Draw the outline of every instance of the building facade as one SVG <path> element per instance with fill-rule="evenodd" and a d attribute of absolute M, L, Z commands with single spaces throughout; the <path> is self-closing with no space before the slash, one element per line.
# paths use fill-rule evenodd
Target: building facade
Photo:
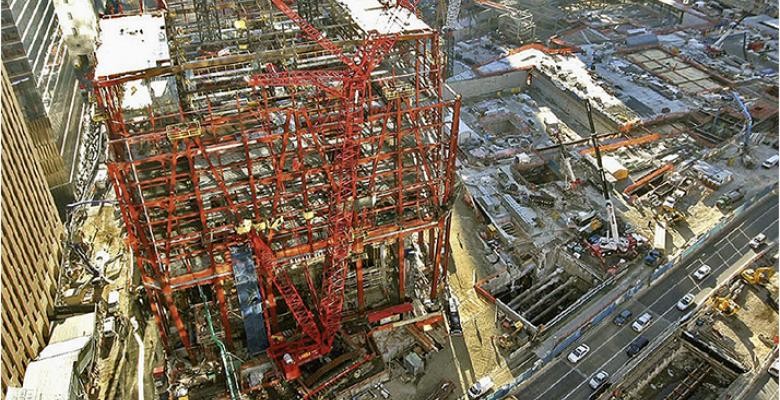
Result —
<path fill-rule="evenodd" d="M 3 282 L 1 293 L 3 306 L 2 317 L 2 354 L 1 389 L 4 394 L 10 385 L 21 386 L 26 366 L 46 344 L 46 337 L 49 331 L 49 314 L 53 311 L 55 284 L 61 256 L 61 242 L 64 230 L 60 220 L 42 168 L 36 157 L 33 140 L 4 66 L 2 70 L 2 131 L 0 156 L 2 160 L 2 191 L 1 216 L 2 252 L 0 260 Z"/>
<path fill-rule="evenodd" d="M 64 41 L 52 0 L 0 0 L 2 21 L 2 59 L 33 139 L 37 156 L 41 162 L 48 185 L 64 218 L 64 205 L 72 201 L 72 188 L 71 181 L 75 175 L 72 171 L 76 167 L 80 132 L 83 127 L 82 117 L 85 107 L 85 98 L 80 94 L 78 76 L 74 63 L 78 59 L 69 53 Z"/>

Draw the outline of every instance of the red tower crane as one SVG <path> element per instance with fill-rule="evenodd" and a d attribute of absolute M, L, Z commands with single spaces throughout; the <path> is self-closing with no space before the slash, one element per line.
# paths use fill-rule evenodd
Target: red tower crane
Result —
<path fill-rule="evenodd" d="M 300 366 L 330 352 L 336 336 L 341 327 L 345 283 L 349 260 L 352 252 L 354 202 L 356 198 L 357 164 L 360 151 L 358 143 L 364 120 L 364 110 L 367 106 L 366 96 L 370 75 L 396 42 L 395 36 L 381 36 L 375 33 L 370 33 L 357 51 L 354 60 L 345 55 L 341 48 L 330 40 L 281 0 L 272 0 L 273 4 L 292 21 L 299 26 L 302 32 L 340 60 L 347 66 L 347 70 L 277 71 L 271 66 L 266 73 L 253 76 L 249 82 L 251 86 L 315 86 L 342 101 L 341 129 L 343 133 L 338 153 L 333 155 L 330 167 L 332 191 L 328 215 L 329 243 L 326 260 L 322 273 L 321 291 L 316 309 L 319 324 L 284 269 L 275 267 L 275 254 L 259 232 L 252 228 L 246 232 L 262 271 L 278 291 L 299 326 L 302 338 L 289 342 L 279 338 L 272 338 L 268 351 L 285 373 L 286 378 L 291 380 L 300 377 Z"/>

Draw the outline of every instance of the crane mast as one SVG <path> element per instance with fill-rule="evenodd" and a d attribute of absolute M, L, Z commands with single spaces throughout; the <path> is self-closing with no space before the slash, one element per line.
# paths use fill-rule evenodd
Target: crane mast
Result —
<path fill-rule="evenodd" d="M 602 193 L 607 214 L 607 218 L 609 226 L 609 230 L 606 238 L 602 238 L 599 246 L 603 249 L 613 251 L 617 250 L 624 251 L 628 250 L 628 242 L 620 238 L 616 215 L 607 184 L 606 173 L 603 166 L 600 150 L 595 130 L 592 114 L 592 108 L 590 102 L 586 100 L 586 107 L 592 142 L 596 156 L 596 160 L 600 176 Z"/>
<path fill-rule="evenodd" d="M 744 102 L 738 92 L 732 91 L 732 96 L 737 103 L 740 107 L 740 110 L 745 118 L 745 124 L 743 130 L 741 149 L 743 154 L 747 154 L 749 150 L 749 146 L 750 138 L 752 135 L 752 128 L 753 120 L 749 110 Z"/>
<path fill-rule="evenodd" d="M 357 189 L 357 162 L 360 155 L 359 138 L 364 122 L 364 110 L 368 108 L 367 90 L 371 74 L 396 43 L 397 35 L 381 35 L 374 31 L 370 32 L 352 57 L 347 56 L 342 49 L 300 15 L 283 0 L 271 0 L 274 6 L 298 26 L 303 33 L 345 64 L 346 70 L 277 71 L 271 64 L 264 73 L 254 75 L 247 81 L 252 88 L 267 85 L 313 85 L 341 100 L 344 111 L 340 114 L 341 142 L 330 169 L 333 176 L 328 221 L 329 244 L 322 272 L 322 293 L 315 297 L 314 307 L 309 307 L 284 268 L 277 268 L 276 253 L 269 247 L 271 231 L 266 235 L 258 231 L 250 221 L 245 221 L 240 233 L 246 235 L 264 274 L 270 277 L 274 287 L 288 307 L 302 334 L 299 339 L 272 338 L 268 352 L 281 368 L 289 381 L 301 376 L 300 366 L 330 352 L 341 326 L 345 285 L 350 258 L 353 252 L 350 240 L 355 232 L 353 213 Z M 404 1 L 401 6 L 414 8 L 416 2 Z M 341 82 L 340 88 L 328 85 L 334 81 Z M 233 209 L 234 215 L 239 215 L 238 210 Z"/>
<path fill-rule="evenodd" d="M 572 167 L 569 155 L 566 151 L 565 146 L 560 134 L 560 129 L 556 127 L 550 127 L 549 132 L 556 140 L 558 145 L 563 172 L 566 178 L 565 185 L 565 189 L 568 190 L 575 189 L 579 183 L 579 180 L 576 176 Z"/>

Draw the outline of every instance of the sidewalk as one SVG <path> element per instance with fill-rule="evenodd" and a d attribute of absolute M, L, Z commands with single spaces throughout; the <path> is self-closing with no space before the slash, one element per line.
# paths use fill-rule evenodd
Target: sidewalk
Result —
<path fill-rule="evenodd" d="M 659 282 L 661 278 L 696 256 L 703 250 L 706 244 L 711 243 L 728 233 L 728 227 L 741 222 L 750 210 L 760 205 L 774 195 L 777 189 L 776 185 L 770 185 L 745 203 L 739 208 L 726 216 L 712 229 L 701 237 L 695 239 L 687 248 L 681 249 L 675 254 L 668 257 L 673 266 L 654 278 L 651 283 L 648 278 L 653 274 L 653 270 L 645 268 L 641 264 L 628 271 L 623 277 L 619 277 L 617 285 L 605 293 L 597 293 L 589 305 L 567 319 L 565 323 L 556 329 L 541 343 L 534 348 L 534 353 L 540 358 L 544 358 L 555 348 L 558 343 L 607 307 L 631 287 L 640 287 L 637 293 L 632 294 L 632 298 L 640 295 Z M 588 331 L 582 331 L 583 336 L 587 335 Z"/>

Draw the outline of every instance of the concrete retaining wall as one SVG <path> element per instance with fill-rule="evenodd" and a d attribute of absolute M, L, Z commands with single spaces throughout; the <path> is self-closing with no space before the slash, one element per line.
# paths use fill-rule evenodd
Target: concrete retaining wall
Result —
<path fill-rule="evenodd" d="M 493 400 L 498 400 L 517 390 L 528 380 L 539 371 L 545 368 L 555 356 L 559 354 L 575 341 L 582 333 L 582 326 L 570 333 L 563 339 L 558 341 L 552 351 L 542 358 L 542 362 L 537 364 L 532 368 L 525 371 L 508 383 L 497 389 L 488 399 Z M 637 282 L 636 286 L 630 288 L 613 304 L 608 304 L 607 309 L 615 310 L 614 304 L 619 304 L 649 288 L 658 281 L 659 276 L 654 280 L 649 278 L 646 286 L 644 282 Z M 748 201 L 750 205 L 756 205 L 768 200 L 777 188 L 776 184 L 766 187 Z M 722 225 L 721 232 L 739 221 L 739 216 L 748 210 L 749 206 L 745 206 L 728 215 Z M 651 342 L 651 346 L 639 354 L 650 354 L 673 333 L 675 329 L 670 329 Z M 614 374 L 613 379 L 618 380 L 634 367 L 643 357 L 635 358 Z M 704 243 L 715 239 L 718 235 L 705 235 L 697 239 L 692 247 L 698 251 Z M 672 265 L 681 265 L 696 252 L 685 252 Z M 607 312 L 601 319 L 605 319 L 611 312 Z M 672 326 L 676 328 L 679 324 L 675 322 Z M 596 313 L 594 317 L 600 314 Z"/>
<path fill-rule="evenodd" d="M 544 97 L 552 101 L 556 106 L 565 116 L 562 120 L 568 124 L 571 120 L 575 121 L 583 127 L 589 127 L 587 112 L 584 100 L 579 98 L 577 95 L 570 91 L 562 89 L 557 86 L 545 75 L 535 70 L 532 75 L 531 84 L 530 88 L 536 91 Z M 597 133 L 606 133 L 618 131 L 618 125 L 594 107 L 593 112 L 594 125 Z"/>
<path fill-rule="evenodd" d="M 448 84 L 455 92 L 460 94 L 465 99 L 476 98 L 490 94 L 494 95 L 497 91 L 508 91 L 509 89 L 516 88 L 522 90 L 526 89 L 526 80 L 529 72 L 524 70 L 519 70 L 496 76 L 483 77 L 469 80 L 450 82 Z"/>
<path fill-rule="evenodd" d="M 599 284 L 599 278 L 586 268 L 581 265 L 574 257 L 562 249 L 557 258 L 556 263 L 562 267 L 569 275 L 575 276 L 591 285 L 591 286 Z"/>
<path fill-rule="evenodd" d="M 499 309 L 505 316 L 513 321 L 520 321 L 524 324 L 524 328 L 528 331 L 530 336 L 535 335 L 538 331 L 538 327 L 525 318 L 521 315 L 513 310 L 507 305 L 500 300 L 496 298 L 496 305 Z"/>

